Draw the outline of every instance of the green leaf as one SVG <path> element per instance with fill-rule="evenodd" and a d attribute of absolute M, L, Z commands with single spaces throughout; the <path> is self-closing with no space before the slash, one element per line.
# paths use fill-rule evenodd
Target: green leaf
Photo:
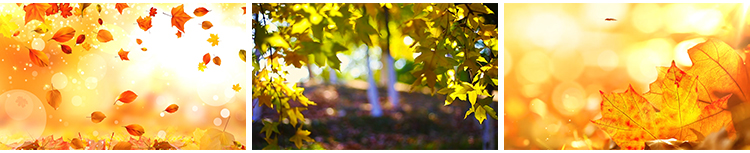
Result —
<path fill-rule="evenodd" d="M 483 122 L 487 117 L 486 111 L 484 107 L 476 107 L 476 109 L 474 113 L 475 118 L 480 122 L 481 125 Z"/>
<path fill-rule="evenodd" d="M 291 33 L 293 34 L 302 33 L 306 30 L 311 27 L 311 26 L 310 22 L 306 19 L 302 19 L 302 20 L 295 23 L 292 26 L 291 25 L 292 29 Z"/>
<path fill-rule="evenodd" d="M 269 144 L 269 145 L 261 149 L 266 150 L 276 150 L 281 149 L 278 145 L 278 143 L 277 138 L 279 137 L 276 137 L 272 139 L 268 138 L 264 138 Z"/>
<path fill-rule="evenodd" d="M 281 36 L 277 34 L 276 34 L 273 36 L 268 38 L 267 40 L 270 45 L 274 47 L 289 48 L 291 48 L 290 47 L 287 41 Z"/>
<path fill-rule="evenodd" d="M 262 129 L 261 128 L 261 133 L 265 133 L 266 137 L 266 138 L 270 138 L 270 137 L 273 132 L 278 133 L 280 133 L 278 129 L 279 122 L 271 122 L 263 120 L 264 125 Z"/>
<path fill-rule="evenodd" d="M 495 112 L 493 108 L 488 105 L 484 105 L 483 107 L 486 112 L 489 113 L 490 116 L 495 119 L 499 119 L 497 117 L 497 113 Z"/>

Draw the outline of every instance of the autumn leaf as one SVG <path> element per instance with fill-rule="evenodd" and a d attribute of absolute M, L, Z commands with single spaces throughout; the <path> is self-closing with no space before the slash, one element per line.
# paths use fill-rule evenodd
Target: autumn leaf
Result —
<path fill-rule="evenodd" d="M 5 14 L 7 15 L 0 15 L 0 34 L 1 34 L 6 37 L 10 37 L 11 32 L 16 30 L 19 28 L 18 25 L 13 22 L 9 21 L 13 18 L 10 14 Z M 13 36 L 17 36 L 20 32 L 21 31 L 16 31 L 14 34 L 13 32 Z"/>
<path fill-rule="evenodd" d="M 200 8 L 196 8 L 193 13 L 198 17 L 202 17 L 203 16 L 209 12 L 206 8 L 202 7 L 198 7 Z"/>
<path fill-rule="evenodd" d="M 150 16 L 146 16 L 146 18 L 139 17 L 137 20 L 137 22 L 139 26 L 142 30 L 146 31 L 152 27 L 151 17 Z"/>
<path fill-rule="evenodd" d="M 152 146 L 153 149 L 154 147 L 154 150 L 177 150 L 177 148 L 176 148 L 170 144 L 168 143 L 170 142 L 164 141 L 159 141 L 155 140 L 155 142 Z"/>
<path fill-rule="evenodd" d="M 100 26 L 101 25 L 103 24 L 103 20 L 100 18 L 98 18 L 98 22 Z"/>
<path fill-rule="evenodd" d="M 124 61 L 127 60 L 129 61 L 128 55 L 129 53 L 129 51 L 125 51 L 122 49 L 118 52 L 118 57 L 119 55 L 120 59 Z"/>
<path fill-rule="evenodd" d="M 206 40 L 209 42 L 210 42 L 212 46 L 214 46 L 218 45 L 219 42 L 218 38 L 219 40 L 219 38 L 217 34 L 210 34 L 210 38 Z"/>
<path fill-rule="evenodd" d="M 216 55 L 213 59 L 213 63 L 217 65 L 218 66 L 222 65 L 221 64 L 221 59 L 217 56 Z"/>
<path fill-rule="evenodd" d="M 63 27 L 56 32 L 51 39 L 52 39 L 58 42 L 63 43 L 68 41 L 74 37 L 75 35 L 75 31 L 73 28 L 69 27 Z"/>
<path fill-rule="evenodd" d="M 85 40 L 85 36 L 86 35 L 82 34 L 78 36 L 76 40 L 76 45 L 83 43 Z"/>
<path fill-rule="evenodd" d="M 119 13 L 122 14 L 122 10 L 129 7 L 127 4 L 128 3 L 116 3 L 116 6 L 115 6 Z"/>
<path fill-rule="evenodd" d="M 86 147 L 86 145 L 81 139 L 77 138 L 73 138 L 70 143 L 70 146 L 75 149 L 82 149 Z"/>
<path fill-rule="evenodd" d="M 230 133 L 214 128 L 210 128 L 206 130 L 206 131 L 200 139 L 200 149 L 203 150 L 217 150 L 230 149 L 233 145 L 234 147 L 234 136 Z"/>
<path fill-rule="evenodd" d="M 591 121 L 607 133 L 621 148 L 631 150 L 639 150 L 644 148 L 645 141 L 659 139 L 661 135 L 661 130 L 658 130 L 657 123 L 667 120 L 662 115 L 658 115 L 653 106 L 643 97 L 639 94 L 631 86 L 623 93 L 605 94 L 601 91 L 602 99 L 601 109 L 602 115 L 601 119 Z"/>
<path fill-rule="evenodd" d="M 172 8 L 171 12 L 172 14 L 171 22 L 173 27 L 174 26 L 177 27 L 180 31 L 185 32 L 184 29 L 184 25 L 188 20 L 192 19 L 192 17 L 185 13 L 183 8 L 184 4 L 181 4 L 180 6 Z M 181 37 L 181 34 L 178 34 L 178 37 Z"/>
<path fill-rule="evenodd" d="M 300 111 L 303 111 L 308 109 L 305 107 L 292 107 L 294 108 L 286 109 L 286 111 L 281 111 L 286 113 L 281 115 L 284 117 L 288 117 L 290 121 L 290 122 L 295 128 L 299 120 L 301 120 L 303 122 L 306 120 Z"/>
<path fill-rule="evenodd" d="M 113 148 L 112 146 L 112 150 L 131 150 L 132 146 L 132 144 L 130 142 L 126 141 L 120 141 L 122 142 L 118 142 Z"/>
<path fill-rule="evenodd" d="M 35 142 L 25 142 L 20 146 L 15 149 L 17 150 L 36 150 L 40 147 L 38 141 L 38 140 L 33 141 Z"/>
<path fill-rule="evenodd" d="M 157 12 L 156 13 L 157 9 L 153 7 L 151 7 L 149 11 L 149 16 L 156 17 L 154 16 L 158 13 Z"/>
<path fill-rule="evenodd" d="M 99 123 L 106 118 L 106 115 L 103 113 L 99 111 L 96 111 L 92 113 L 90 117 L 92 122 L 95 123 Z"/>
<path fill-rule="evenodd" d="M 65 142 L 62 138 L 62 137 L 55 139 L 54 138 L 51 134 L 50 136 L 43 138 L 39 140 L 39 144 L 40 144 L 38 149 L 41 150 L 68 150 L 70 147 L 69 143 Z"/>
<path fill-rule="evenodd" d="M 29 49 L 29 53 L 30 59 L 32 62 L 33 63 L 37 65 L 37 66 L 44 67 L 48 66 L 49 61 L 49 57 L 44 53 L 40 51 L 32 49 Z"/>
<path fill-rule="evenodd" d="M 13 33 L 12 37 L 13 35 L 14 37 L 19 35 L 20 33 L 20 31 L 15 31 L 17 32 Z"/>
<path fill-rule="evenodd" d="M 58 109 L 62 101 L 62 99 L 60 91 L 56 89 L 54 89 L 47 92 L 46 97 L 47 102 L 50 106 L 56 110 Z"/>
<path fill-rule="evenodd" d="M 239 51 L 239 57 L 244 61 L 242 62 L 246 62 L 246 50 L 242 49 Z"/>
<path fill-rule="evenodd" d="M 97 12 L 100 13 L 101 13 L 102 8 L 100 4 L 97 4 L 96 7 Z"/>
<path fill-rule="evenodd" d="M 238 84 L 232 86 L 232 89 L 236 91 L 236 92 L 240 92 L 238 91 L 242 89 L 241 88 L 239 85 L 239 82 Z"/>
<path fill-rule="evenodd" d="M 272 122 L 263 120 L 263 126 L 260 133 L 265 133 L 266 137 L 264 138 L 270 138 L 270 137 L 273 132 L 281 134 L 280 133 L 278 129 L 279 122 Z"/>
<path fill-rule="evenodd" d="M 204 54 L 202 59 L 203 61 L 203 63 L 210 63 L 211 58 L 209 53 L 205 53 L 207 54 Z"/>
<path fill-rule="evenodd" d="M 117 101 L 116 99 L 116 103 L 118 101 L 125 103 L 130 103 L 134 101 L 138 96 L 133 91 L 129 90 L 128 90 L 126 91 L 125 91 L 119 95 Z"/>
<path fill-rule="evenodd" d="M 60 3 L 59 6 L 60 11 L 60 15 L 64 18 L 68 18 L 66 17 L 73 15 L 71 12 L 73 8 L 71 6 L 70 8 L 70 3 Z"/>
<path fill-rule="evenodd" d="M 84 42 L 82 45 L 83 48 L 88 51 L 92 46 L 91 45 L 91 44 Z"/>
<path fill-rule="evenodd" d="M 40 34 L 45 33 L 49 31 L 51 27 L 49 24 L 48 25 L 46 20 L 45 22 L 36 27 L 33 31 Z"/>
<path fill-rule="evenodd" d="M 71 54 L 72 52 L 72 51 L 71 47 L 67 45 L 61 44 L 61 51 L 67 54 Z"/>
<path fill-rule="evenodd" d="M 212 26 L 213 28 L 213 24 L 209 21 L 203 21 L 202 24 L 202 28 L 205 30 L 207 30 L 211 28 Z"/>
<path fill-rule="evenodd" d="M 182 34 L 182 31 L 181 33 L 178 29 L 178 31 L 175 35 L 179 38 L 181 38 Z"/>
<path fill-rule="evenodd" d="M 294 136 L 292 136 L 289 140 L 295 143 L 295 146 L 300 149 L 303 143 L 303 140 L 307 142 L 315 142 L 315 140 L 311 139 L 309 136 L 310 132 L 307 130 L 302 130 L 300 126 L 297 130 L 297 131 Z"/>
<path fill-rule="evenodd" d="M 246 14 L 246 7 L 242 7 L 243 11 L 243 15 Z"/>
<path fill-rule="evenodd" d="M 198 69 L 203 72 L 207 67 L 206 66 L 202 61 L 201 63 L 199 63 Z"/>
<path fill-rule="evenodd" d="M 142 44 L 142 40 L 140 39 L 136 39 L 137 44 L 140 45 Z"/>
<path fill-rule="evenodd" d="M 25 24 L 33 20 L 38 20 L 36 21 L 44 22 L 44 18 L 46 11 L 51 5 L 47 3 L 32 3 L 28 5 L 27 5 L 23 8 L 25 12 Z"/>
<path fill-rule="evenodd" d="M 147 48 L 146 47 L 142 47 L 141 50 L 143 51 L 147 51 Z"/>
<path fill-rule="evenodd" d="M 176 104 L 172 104 L 168 106 L 164 111 L 169 112 L 167 113 L 172 113 L 176 112 L 179 108 L 180 107 Z"/>
<path fill-rule="evenodd" d="M 133 135 L 134 136 L 140 136 L 144 134 L 145 132 L 144 128 L 141 126 L 137 124 L 131 124 L 127 126 L 124 126 L 129 134 Z"/>
<path fill-rule="evenodd" d="M 48 16 L 51 15 L 55 14 L 59 12 L 59 7 L 58 3 L 49 3 L 50 5 L 50 7 L 46 9 L 45 14 L 46 15 Z"/>
<path fill-rule="evenodd" d="M 105 43 L 113 40 L 113 36 L 112 35 L 109 31 L 102 29 L 98 31 L 97 35 L 97 39 L 101 42 Z"/>

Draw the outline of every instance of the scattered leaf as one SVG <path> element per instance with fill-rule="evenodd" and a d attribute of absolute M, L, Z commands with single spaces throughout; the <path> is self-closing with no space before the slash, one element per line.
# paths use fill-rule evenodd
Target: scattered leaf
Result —
<path fill-rule="evenodd" d="M 53 15 L 59 12 L 59 7 L 58 3 L 49 3 L 50 5 L 50 7 L 46 9 L 45 13 L 46 16 Z"/>
<path fill-rule="evenodd" d="M 183 33 L 178 30 L 178 32 L 176 34 L 177 37 L 180 38 L 181 38 L 182 34 Z"/>
<path fill-rule="evenodd" d="M 164 111 L 169 112 L 167 113 L 172 113 L 176 112 L 179 108 L 180 107 L 176 104 L 172 104 L 168 106 Z"/>
<path fill-rule="evenodd" d="M 99 123 L 106 118 L 106 115 L 103 113 L 99 111 L 96 111 L 92 113 L 90 117 L 92 122 L 95 123 Z"/>
<path fill-rule="evenodd" d="M 23 8 L 25 12 L 25 24 L 33 20 L 38 20 L 36 21 L 44 22 L 44 18 L 46 11 L 51 5 L 47 3 L 32 3 L 28 5 L 27 5 Z"/>
<path fill-rule="evenodd" d="M 82 45 L 83 48 L 88 51 L 92 46 L 91 45 L 91 44 L 84 42 Z"/>
<path fill-rule="evenodd" d="M 243 15 L 246 14 L 246 7 L 242 7 L 243 11 Z"/>
<path fill-rule="evenodd" d="M 117 101 L 115 102 L 119 101 L 125 103 L 130 103 L 134 101 L 138 96 L 133 92 L 134 91 L 129 90 L 125 91 L 119 95 Z"/>
<path fill-rule="evenodd" d="M 13 36 L 18 36 L 20 33 L 20 31 L 15 31 L 17 32 L 13 33 Z"/>
<path fill-rule="evenodd" d="M 41 24 L 34 29 L 34 32 L 36 32 L 40 34 L 48 32 L 50 29 L 50 25 L 46 24 L 47 23 L 43 23 Z"/>
<path fill-rule="evenodd" d="M 76 41 L 76 45 L 83 43 L 85 40 L 85 35 L 84 34 L 80 34 L 77 38 Z"/>
<path fill-rule="evenodd" d="M 203 21 L 202 24 L 202 28 L 205 30 L 207 30 L 211 28 L 212 27 L 213 27 L 212 23 L 209 21 Z"/>
<path fill-rule="evenodd" d="M 96 7 L 98 14 L 99 12 L 100 14 L 102 9 L 100 4 L 97 4 Z"/>
<path fill-rule="evenodd" d="M 77 138 L 73 138 L 70 143 L 70 146 L 75 149 L 82 149 L 86 147 L 86 145 L 81 139 Z"/>
<path fill-rule="evenodd" d="M 210 34 L 210 38 L 206 40 L 209 42 L 210 42 L 212 46 L 214 46 L 218 45 L 219 42 L 218 38 L 219 40 L 219 38 L 217 34 Z"/>
<path fill-rule="evenodd" d="M 156 17 L 154 16 L 158 13 L 157 12 L 156 13 L 157 9 L 153 7 L 151 7 L 149 12 L 149 16 Z"/>
<path fill-rule="evenodd" d="M 234 136 L 231 134 L 227 132 L 222 131 L 215 128 L 209 128 L 203 135 L 200 139 L 200 149 L 203 150 L 223 150 L 230 149 L 234 144 Z"/>
<path fill-rule="evenodd" d="M 206 8 L 202 7 L 198 7 L 200 8 L 196 8 L 194 11 L 194 13 L 197 17 L 201 17 L 203 16 L 209 12 Z"/>
<path fill-rule="evenodd" d="M 116 6 L 115 6 L 119 13 L 122 14 L 122 10 L 129 7 L 127 4 L 128 3 L 116 3 Z"/>
<path fill-rule="evenodd" d="M 239 57 L 244 61 L 242 62 L 246 62 L 246 50 L 242 49 L 239 51 Z"/>
<path fill-rule="evenodd" d="M 201 63 L 199 63 L 198 69 L 203 72 L 207 67 L 206 66 L 202 61 Z"/>
<path fill-rule="evenodd" d="M 127 60 L 129 61 L 128 55 L 129 53 L 129 51 L 125 51 L 122 49 L 118 52 L 118 57 L 119 55 L 120 59 L 124 61 Z"/>
<path fill-rule="evenodd" d="M 49 105 L 56 110 L 58 109 L 60 105 L 62 100 L 61 94 L 58 89 L 54 89 L 49 91 L 48 91 L 46 95 L 46 99 Z"/>
<path fill-rule="evenodd" d="M 146 47 L 142 47 L 141 50 L 143 51 L 147 51 L 147 48 Z"/>
<path fill-rule="evenodd" d="M 184 25 L 188 20 L 192 19 L 192 17 L 185 13 L 183 8 L 184 4 L 181 5 L 173 8 L 172 9 L 171 11 L 172 15 L 171 22 L 173 27 L 174 26 L 177 27 L 180 31 L 185 32 L 184 29 Z M 180 33 L 179 35 L 178 33 L 178 37 L 181 37 Z"/>
<path fill-rule="evenodd" d="M 139 26 L 142 30 L 146 31 L 152 27 L 151 17 L 149 16 L 148 16 L 145 18 L 139 17 L 137 20 L 137 22 Z"/>
<path fill-rule="evenodd" d="M 51 39 L 52 39 L 58 42 L 63 43 L 68 41 L 74 37 L 75 35 L 75 31 L 73 28 L 69 27 L 63 27 L 57 31 Z"/>
<path fill-rule="evenodd" d="M 141 126 L 137 124 L 131 124 L 127 126 L 125 126 L 125 127 L 128 133 L 134 136 L 142 136 L 145 132 L 144 128 Z"/>
<path fill-rule="evenodd" d="M 155 140 L 155 142 L 152 147 L 153 148 L 156 150 L 176 150 L 178 149 L 167 142 L 166 141 L 162 141 L 160 142 Z"/>
<path fill-rule="evenodd" d="M 37 65 L 37 66 L 44 67 L 48 66 L 49 61 L 49 57 L 43 52 L 37 50 L 31 49 L 29 49 L 29 55 L 32 62 L 33 63 Z"/>
<path fill-rule="evenodd" d="M 72 52 L 72 51 L 71 47 L 67 45 L 61 44 L 61 51 L 67 54 L 71 54 Z"/>
<path fill-rule="evenodd" d="M 221 64 L 221 59 L 217 56 L 216 55 L 213 59 L 213 63 L 217 65 L 218 66 L 222 65 Z"/>
<path fill-rule="evenodd" d="M 112 150 L 131 150 L 132 146 L 133 145 L 129 142 L 125 141 L 120 141 L 122 142 L 118 142 L 113 148 L 112 146 Z"/>
<path fill-rule="evenodd" d="M 618 21 L 614 18 L 606 18 L 605 21 Z"/>
<path fill-rule="evenodd" d="M 113 36 L 112 35 L 109 31 L 102 29 L 98 31 L 97 38 L 99 41 L 105 43 L 113 40 Z"/>
<path fill-rule="evenodd" d="M 137 37 L 136 42 L 139 46 L 140 45 L 142 44 L 142 40 L 138 38 Z"/>
<path fill-rule="evenodd" d="M 33 141 L 35 142 L 25 142 L 20 146 L 15 149 L 17 150 L 36 150 L 40 147 L 38 141 L 38 140 Z"/>
<path fill-rule="evenodd" d="M 98 18 L 98 22 L 101 26 L 103 24 L 103 20 L 100 18 Z"/>
<path fill-rule="evenodd" d="M 208 54 L 207 52 L 205 55 L 204 53 L 203 59 L 203 63 L 209 63 L 211 59 L 210 56 L 209 52 Z"/>
<path fill-rule="evenodd" d="M 232 86 L 232 89 L 236 91 L 236 92 L 240 92 L 238 91 L 242 89 L 241 88 L 239 85 L 239 82 L 238 84 Z"/>
<path fill-rule="evenodd" d="M 66 17 L 71 16 L 73 15 L 71 12 L 73 8 L 71 6 L 70 8 L 70 3 L 60 3 L 59 6 L 60 11 L 60 15 L 64 18 L 68 18 Z"/>

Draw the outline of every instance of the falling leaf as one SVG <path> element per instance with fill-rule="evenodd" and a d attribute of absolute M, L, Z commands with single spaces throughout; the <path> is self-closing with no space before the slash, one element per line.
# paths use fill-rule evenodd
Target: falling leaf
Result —
<path fill-rule="evenodd" d="M 206 8 L 202 7 L 198 7 L 200 8 L 196 8 L 194 11 L 194 13 L 197 17 L 201 17 L 203 16 L 209 12 Z"/>
<path fill-rule="evenodd" d="M 98 22 L 101 26 L 103 24 L 103 20 L 100 18 L 98 18 Z"/>
<path fill-rule="evenodd" d="M 80 34 L 77 38 L 76 41 L 76 45 L 83 43 L 85 40 L 85 35 L 84 34 Z"/>
<path fill-rule="evenodd" d="M 311 139 L 309 136 L 310 132 L 307 130 L 302 130 L 300 126 L 297 130 L 297 131 L 294 136 L 292 136 L 289 140 L 293 142 L 297 148 L 301 148 L 303 142 L 302 142 L 303 140 L 307 142 L 315 142 L 315 140 Z"/>
<path fill-rule="evenodd" d="M 44 67 L 48 66 L 49 61 L 49 57 L 44 53 L 40 51 L 32 49 L 29 49 L 29 55 L 32 62 L 33 63 L 37 65 L 37 66 Z"/>
<path fill-rule="evenodd" d="M 56 110 L 58 109 L 60 105 L 62 100 L 61 94 L 58 89 L 55 89 L 48 91 L 46 95 L 46 99 L 48 103 L 53 108 Z"/>
<path fill-rule="evenodd" d="M 58 3 L 49 3 L 50 5 L 50 7 L 46 9 L 45 14 L 45 15 L 50 16 L 48 15 L 53 15 L 59 12 L 59 7 Z"/>
<path fill-rule="evenodd" d="M 142 47 L 141 50 L 143 51 L 147 51 L 147 48 L 146 47 Z"/>
<path fill-rule="evenodd" d="M 211 54 L 208 53 L 204 54 L 203 59 L 203 63 L 209 63 L 211 59 L 210 55 Z"/>
<path fill-rule="evenodd" d="M 122 10 L 129 7 L 127 4 L 128 3 L 116 3 L 116 6 L 115 6 L 119 13 L 122 14 Z"/>
<path fill-rule="evenodd" d="M 67 54 L 71 54 L 72 52 L 72 51 L 71 47 L 67 45 L 61 44 L 61 51 Z"/>
<path fill-rule="evenodd" d="M 118 57 L 119 55 L 120 59 L 124 61 L 127 60 L 129 61 L 128 55 L 129 53 L 129 51 L 125 51 L 122 49 L 118 52 Z"/>
<path fill-rule="evenodd" d="M 75 149 L 83 149 L 87 146 L 86 145 L 81 139 L 77 138 L 73 138 L 70 143 L 70 146 Z"/>
<path fill-rule="evenodd" d="M 73 28 L 69 27 L 65 27 L 58 30 L 51 39 L 52 39 L 58 42 L 63 43 L 68 41 L 74 37 L 75 35 L 75 31 Z"/>
<path fill-rule="evenodd" d="M 137 20 L 137 22 L 139 26 L 142 30 L 146 31 L 152 27 L 151 21 L 151 17 L 149 16 L 148 16 L 145 18 L 139 17 Z"/>
<path fill-rule="evenodd" d="M 91 44 L 84 42 L 82 45 L 83 48 L 88 51 L 92 46 L 91 45 Z"/>
<path fill-rule="evenodd" d="M 142 44 L 142 40 L 138 38 L 137 37 L 136 42 L 139 46 L 140 45 Z"/>
<path fill-rule="evenodd" d="M 17 32 L 13 33 L 13 36 L 18 36 L 20 33 L 20 31 L 15 31 Z"/>
<path fill-rule="evenodd" d="M 15 149 L 17 150 L 36 150 L 40 147 L 38 141 L 38 140 L 33 141 L 35 142 L 25 142 L 20 146 Z"/>
<path fill-rule="evenodd" d="M 155 141 L 155 142 L 152 147 L 153 148 L 156 150 L 176 150 L 178 149 L 167 142 L 165 141 L 160 141 L 160 142 L 156 140 Z"/>
<path fill-rule="evenodd" d="M 103 113 L 99 111 L 96 111 L 92 113 L 90 117 L 92 122 L 95 123 L 99 123 L 106 118 L 106 115 Z"/>
<path fill-rule="evenodd" d="M 222 65 L 221 64 L 221 59 L 217 56 L 216 55 L 213 59 L 213 63 L 217 65 L 218 66 Z"/>
<path fill-rule="evenodd" d="M 243 15 L 246 14 L 246 7 L 242 7 L 243 11 Z"/>
<path fill-rule="evenodd" d="M 51 5 L 47 3 L 32 3 L 28 5 L 27 5 L 23 8 L 25 12 L 25 24 L 33 20 L 38 20 L 36 21 L 44 22 L 44 18 L 46 11 Z"/>
<path fill-rule="evenodd" d="M 168 106 L 164 111 L 169 112 L 167 113 L 172 113 L 176 112 L 179 108 L 180 107 L 176 104 L 172 104 Z"/>
<path fill-rule="evenodd" d="M 19 28 L 17 24 L 14 22 L 9 21 L 14 18 L 9 14 L 4 14 L 6 15 L 0 15 L 0 34 L 1 34 L 6 37 L 10 37 L 10 32 L 14 31 L 17 31 L 14 33 L 13 32 L 13 36 L 16 36 L 21 32 L 16 30 Z"/>
<path fill-rule="evenodd" d="M 38 26 L 36 26 L 38 27 L 34 29 L 34 32 L 36 32 L 40 34 L 48 32 L 50 30 L 51 26 L 45 22 L 46 23 L 43 23 Z"/>
<path fill-rule="evenodd" d="M 113 36 L 112 35 L 109 31 L 102 29 L 98 31 L 97 38 L 99 41 L 105 43 L 113 40 Z"/>
<path fill-rule="evenodd" d="M 129 142 L 125 141 L 120 141 L 122 142 L 118 142 L 113 148 L 112 146 L 112 150 L 131 150 L 132 146 L 133 145 Z"/>
<path fill-rule="evenodd" d="M 606 18 L 605 21 L 618 21 L 614 18 Z"/>
<path fill-rule="evenodd" d="M 212 46 L 214 46 L 218 45 L 219 42 L 218 38 L 219 40 L 219 38 L 217 34 L 210 34 L 210 38 L 206 40 L 209 42 L 210 42 Z"/>
<path fill-rule="evenodd" d="M 68 150 L 70 147 L 69 143 L 65 142 L 61 137 L 57 139 L 53 139 L 55 138 L 51 135 L 50 136 L 40 139 L 38 139 L 40 145 L 38 149 L 41 150 Z"/>
<path fill-rule="evenodd" d="M 225 150 L 231 148 L 234 144 L 234 137 L 231 133 L 225 132 L 215 128 L 209 128 L 203 135 L 200 139 L 200 149 L 203 150 Z"/>
<path fill-rule="evenodd" d="M 207 67 L 206 66 L 202 61 L 201 63 L 199 63 L 198 69 L 203 72 Z"/>
<path fill-rule="evenodd" d="M 241 88 L 239 85 L 239 82 L 238 84 L 232 86 L 232 89 L 236 91 L 236 92 L 240 92 L 238 91 L 242 89 Z"/>
<path fill-rule="evenodd" d="M 125 126 L 125 127 L 128 133 L 134 136 L 139 136 L 143 135 L 145 131 L 143 127 L 137 124 L 131 124 L 127 126 Z"/>
<path fill-rule="evenodd" d="M 183 8 L 184 4 L 181 4 L 180 6 L 172 8 L 171 12 L 172 14 L 171 22 L 172 26 L 173 26 L 177 27 L 180 31 L 185 32 L 184 29 L 184 25 L 188 20 L 192 19 L 192 17 L 185 13 Z M 178 34 L 178 38 L 182 36 Z"/>
<path fill-rule="evenodd" d="M 203 21 L 202 24 L 202 28 L 205 30 L 207 30 L 211 28 L 212 27 L 213 27 L 212 23 L 209 21 Z"/>
<path fill-rule="evenodd" d="M 134 91 L 129 90 L 125 91 L 119 95 L 117 101 L 115 102 L 119 101 L 125 103 L 130 103 L 134 101 L 138 96 L 133 92 Z"/>
<path fill-rule="evenodd" d="M 96 7 L 98 14 L 99 12 L 100 14 L 102 9 L 100 4 L 97 4 Z"/>
<path fill-rule="evenodd" d="M 239 57 L 244 61 L 242 62 L 246 62 L 246 50 L 242 49 L 239 51 Z"/>
<path fill-rule="evenodd" d="M 157 12 L 156 13 L 157 9 L 153 7 L 151 7 L 149 12 L 149 16 L 156 17 L 154 16 L 158 13 Z"/>
<path fill-rule="evenodd" d="M 178 32 L 176 34 L 177 37 L 180 38 L 181 38 L 182 34 L 183 33 L 178 30 Z"/>
<path fill-rule="evenodd" d="M 70 8 L 70 3 L 61 3 L 59 7 L 60 11 L 60 15 L 64 18 L 68 18 L 66 17 L 73 15 L 71 12 L 73 8 L 71 6 Z"/>
<path fill-rule="evenodd" d="M 151 149 L 150 146 L 152 142 L 151 139 L 150 139 L 146 137 L 139 137 L 138 139 L 134 139 L 132 136 L 129 141 L 132 145 L 132 150 L 147 150 Z"/>

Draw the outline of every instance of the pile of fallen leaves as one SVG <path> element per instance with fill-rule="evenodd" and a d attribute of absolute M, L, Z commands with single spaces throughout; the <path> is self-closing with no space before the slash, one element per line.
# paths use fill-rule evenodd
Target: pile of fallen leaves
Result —
<path fill-rule="evenodd" d="M 658 76 L 656 81 L 650 84 L 649 91 L 643 94 L 638 93 L 631 87 L 623 93 L 606 94 L 602 92 L 602 99 L 601 108 L 602 118 L 591 121 L 611 137 L 610 149 L 750 149 L 750 112 L 750 103 L 747 99 L 750 94 L 750 76 L 748 70 L 750 62 L 748 58 L 743 59 L 738 52 L 722 41 L 711 39 L 703 43 L 697 45 L 688 50 L 693 65 L 689 70 L 685 71 L 679 68 L 672 62 L 671 67 L 663 67 L 658 69 Z M 750 54 L 746 50 L 745 57 Z"/>
<path fill-rule="evenodd" d="M 191 137 L 176 137 L 165 139 L 154 138 L 154 139 L 142 136 L 125 138 L 114 138 L 114 132 L 109 139 L 93 138 L 80 137 L 70 138 L 66 138 L 60 137 L 56 138 L 52 135 L 34 140 L 31 140 L 7 144 L 0 143 L 0 150 L 245 150 L 246 146 L 234 140 L 234 136 L 230 133 L 214 128 L 204 129 L 196 128 Z"/>

